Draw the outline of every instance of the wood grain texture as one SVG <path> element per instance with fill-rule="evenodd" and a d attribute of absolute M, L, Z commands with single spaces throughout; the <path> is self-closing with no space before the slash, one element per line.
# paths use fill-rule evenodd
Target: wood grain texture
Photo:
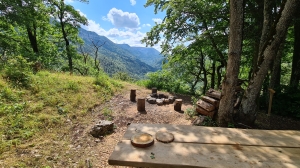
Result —
<path fill-rule="evenodd" d="M 212 104 L 213 104 L 217 109 L 219 105 L 219 101 L 213 98 L 206 96 L 202 96 L 201 99 Z"/>
<path fill-rule="evenodd" d="M 142 167 L 300 167 L 300 131 L 266 130 L 252 130 L 228 128 L 176 125 L 160 124 L 130 124 L 122 139 L 118 144 L 108 160 L 109 164 L 116 165 Z M 153 146 L 143 149 L 136 148 L 130 144 L 130 139 L 132 135 L 138 132 L 145 132 L 154 136 L 159 131 L 168 131 L 174 135 L 174 141 L 167 144 L 156 141 Z M 153 153 L 154 158 L 150 156 Z"/>
<path fill-rule="evenodd" d="M 123 137 L 124 140 L 130 140 L 131 136 L 137 132 L 145 132 L 155 136 L 156 132 L 161 131 L 167 131 L 173 134 L 175 142 L 192 143 L 215 144 L 237 144 L 259 146 L 266 146 L 289 147 L 296 147 L 300 148 L 300 131 L 286 130 L 268 130 L 240 129 L 230 128 L 212 127 L 196 126 L 180 125 L 158 124 L 131 124 L 128 128 Z"/>
<path fill-rule="evenodd" d="M 291 148 L 269 147 L 246 146 L 238 145 L 222 145 L 206 144 L 184 143 L 166 143 L 156 142 L 153 146 L 146 148 L 136 148 L 131 145 L 129 140 L 121 140 L 116 147 L 108 161 L 111 165 L 131 166 L 140 167 L 178 167 L 182 168 L 189 167 L 212 167 L 216 168 L 221 167 L 241 168 L 254 167 L 289 167 L 293 168 L 300 167 L 300 148 Z M 153 152 L 155 159 L 151 158 Z"/>
<path fill-rule="evenodd" d="M 201 100 L 197 101 L 197 105 L 202 108 L 209 112 L 215 110 L 215 106 L 213 104 L 206 102 L 205 101 L 200 99 Z"/>

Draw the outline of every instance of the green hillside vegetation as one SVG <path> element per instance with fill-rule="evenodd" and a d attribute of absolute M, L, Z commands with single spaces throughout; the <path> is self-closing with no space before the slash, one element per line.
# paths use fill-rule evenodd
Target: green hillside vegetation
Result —
<path fill-rule="evenodd" d="M 153 67 L 157 69 L 157 70 L 162 68 L 162 62 L 164 58 L 163 57 L 160 53 L 160 52 L 153 48 L 139 47 L 132 47 L 127 44 L 117 44 L 124 49 L 129 51 L 131 53 L 138 59 Z"/>
<path fill-rule="evenodd" d="M 43 142 L 54 141 L 57 137 L 65 134 L 71 128 L 67 121 L 80 121 L 89 114 L 94 106 L 100 105 L 104 102 L 110 99 L 112 95 L 122 88 L 122 84 L 119 82 L 110 78 L 105 73 L 100 73 L 95 77 L 85 77 L 56 72 L 40 71 L 35 74 L 32 73 L 31 66 L 21 57 L 17 57 L 19 60 L 10 60 L 6 65 L 1 67 L 0 76 L 0 133 L 2 136 L 0 146 L 0 160 L 7 157 L 7 151 L 12 151 L 15 147 L 22 148 L 38 145 L 43 146 Z M 19 167 L 25 165 L 26 160 L 16 162 L 13 159 L 11 165 Z M 30 159 L 32 163 L 32 158 Z"/>
<path fill-rule="evenodd" d="M 81 37 L 84 42 L 83 49 L 84 51 L 94 58 L 97 56 L 100 64 L 104 71 L 110 75 L 112 75 L 118 72 L 126 72 L 132 77 L 136 79 L 144 78 L 144 75 L 149 72 L 153 72 L 161 68 L 161 61 L 162 57 L 156 49 L 151 48 L 157 52 L 152 54 L 147 54 L 147 52 L 142 52 L 134 49 L 136 48 L 128 45 L 124 49 L 123 45 L 117 44 L 114 43 L 104 36 L 100 36 L 94 32 L 88 31 L 84 29 L 80 29 L 79 33 L 79 37 Z M 98 47 L 97 55 L 95 54 Z"/>

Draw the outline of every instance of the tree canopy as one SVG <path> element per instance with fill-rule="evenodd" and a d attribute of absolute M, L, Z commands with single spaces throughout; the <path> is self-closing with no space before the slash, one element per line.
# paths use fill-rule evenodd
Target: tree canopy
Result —
<path fill-rule="evenodd" d="M 299 63 L 297 45 L 297 29 L 291 30 L 292 26 L 297 27 L 299 18 L 296 12 L 299 2 L 294 0 L 280 0 L 276 1 L 268 0 L 261 1 L 255 0 L 233 1 L 227 2 L 216 0 L 211 1 L 165 0 L 148 0 L 145 6 L 154 6 L 154 12 L 165 11 L 166 15 L 162 23 L 156 24 L 142 41 L 150 46 L 161 43 L 162 51 L 166 56 L 166 61 L 167 67 L 172 71 L 176 71 L 175 76 L 190 84 L 190 90 L 194 93 L 198 91 L 193 87 L 201 88 L 200 93 L 207 89 L 206 85 L 216 89 L 221 85 L 224 99 L 221 100 L 220 111 L 227 117 L 219 117 L 219 124 L 225 127 L 228 122 L 241 122 L 248 125 L 252 125 L 255 121 L 255 117 L 259 108 L 259 99 L 262 103 L 261 97 L 267 96 L 268 91 L 266 88 L 270 87 L 274 89 L 278 88 L 279 93 L 287 94 L 287 90 L 280 89 L 284 85 L 289 84 L 280 78 L 290 78 L 290 84 L 294 89 L 298 91 L 299 84 L 297 63 Z M 233 106 L 236 96 L 234 95 L 236 82 L 238 77 L 247 83 L 243 86 L 245 91 L 241 97 L 242 100 L 238 110 L 234 109 Z M 230 51 L 233 47 L 237 47 L 242 49 L 239 51 Z M 285 66 L 293 64 L 292 69 Z M 239 25 L 235 18 L 240 18 Z M 200 83 L 207 80 L 208 84 Z M 294 55 L 294 60 L 291 59 L 291 55 Z M 296 35 L 291 35 L 294 30 Z M 235 10 L 229 14 L 229 10 Z M 283 43 L 288 40 L 290 43 Z M 197 60 L 201 60 L 205 59 L 197 63 Z M 233 23 L 232 27 L 228 26 Z M 300 115 L 295 113 L 292 115 Z"/>

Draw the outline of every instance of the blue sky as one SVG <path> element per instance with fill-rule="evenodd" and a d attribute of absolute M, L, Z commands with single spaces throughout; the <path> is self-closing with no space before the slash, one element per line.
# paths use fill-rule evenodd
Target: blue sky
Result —
<path fill-rule="evenodd" d="M 89 0 L 89 4 L 71 0 L 65 0 L 65 2 L 70 4 L 83 15 L 88 19 L 89 25 L 87 26 L 83 26 L 84 29 L 95 32 L 100 35 L 106 36 L 111 40 L 116 43 L 121 44 L 125 43 L 131 46 L 145 46 L 145 44 L 141 44 L 140 40 L 145 36 L 148 31 L 154 26 L 156 22 L 159 23 L 161 22 L 165 15 L 164 13 L 154 14 L 154 7 L 152 6 L 145 8 L 146 0 Z M 159 45 L 153 47 L 160 51 Z"/>

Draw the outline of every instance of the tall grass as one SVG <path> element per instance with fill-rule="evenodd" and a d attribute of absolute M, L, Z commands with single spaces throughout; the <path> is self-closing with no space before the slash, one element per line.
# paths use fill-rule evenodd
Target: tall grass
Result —
<path fill-rule="evenodd" d="M 51 73 L 47 71 L 41 71 L 34 75 L 30 74 L 25 78 L 30 78 L 30 82 L 26 80 L 26 87 L 16 87 L 16 83 L 9 80 L 4 80 L 4 78 L 0 78 L 0 135 L 2 135 L 0 146 L 0 154 L 6 151 L 10 151 L 14 147 L 26 142 L 28 140 L 36 138 L 43 138 L 43 132 L 46 130 L 57 130 L 66 128 L 66 119 L 83 117 L 88 113 L 88 109 L 93 108 L 95 104 L 100 104 L 109 99 L 121 86 L 121 84 L 113 80 L 103 73 L 101 73 L 96 77 L 69 76 L 69 74 L 59 73 Z M 3 71 L 0 75 L 5 76 Z"/>

